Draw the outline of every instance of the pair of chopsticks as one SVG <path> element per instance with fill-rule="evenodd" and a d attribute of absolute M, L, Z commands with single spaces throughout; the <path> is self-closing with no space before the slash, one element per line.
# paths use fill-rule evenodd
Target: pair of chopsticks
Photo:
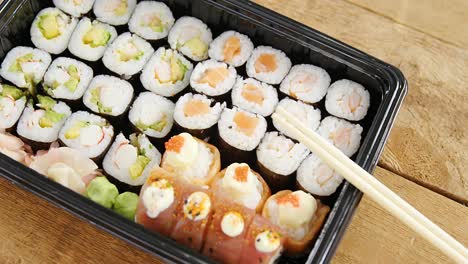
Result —
<path fill-rule="evenodd" d="M 463 245 L 431 221 L 400 197 L 355 163 L 338 149 L 328 142 L 315 132 L 307 127 L 299 120 L 282 107 L 278 107 L 272 118 L 283 126 L 292 135 L 317 155 L 328 165 L 349 182 L 381 206 L 431 243 L 438 248 L 444 253 L 458 263 L 468 263 L 468 251 Z"/>

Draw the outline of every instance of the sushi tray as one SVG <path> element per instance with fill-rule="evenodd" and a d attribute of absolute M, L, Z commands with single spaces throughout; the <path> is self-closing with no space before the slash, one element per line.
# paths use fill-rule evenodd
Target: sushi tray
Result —
<path fill-rule="evenodd" d="M 0 176 L 167 262 L 180 263 L 329 263 L 362 195 L 270 117 L 281 106 L 335 146 L 367 171 L 373 172 L 399 108 L 407 91 L 407 81 L 398 69 L 314 30 L 248 1 L 222 0 L 176 0 L 154 1 L 119 0 L 46 1 L 32 0 L 4 0 L 0 7 Z"/>

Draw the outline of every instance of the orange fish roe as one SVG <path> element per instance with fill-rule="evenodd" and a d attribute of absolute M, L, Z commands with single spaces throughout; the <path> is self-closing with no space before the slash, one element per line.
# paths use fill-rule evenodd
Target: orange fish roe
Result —
<path fill-rule="evenodd" d="M 210 109 L 210 106 L 206 103 L 201 100 L 191 100 L 185 104 L 183 111 L 185 115 L 186 116 L 190 117 L 198 115 L 201 115 L 209 113 Z"/>
<path fill-rule="evenodd" d="M 227 78 L 229 74 L 229 70 L 227 68 L 223 67 L 219 67 L 215 68 L 207 69 L 203 74 L 203 75 L 198 82 L 201 84 L 205 83 L 212 87 L 212 88 L 216 88 L 217 85 L 222 82 Z"/>
<path fill-rule="evenodd" d="M 236 168 L 235 171 L 234 179 L 240 182 L 247 182 L 247 179 L 249 171 L 250 170 L 248 166 L 240 166 Z"/>
<path fill-rule="evenodd" d="M 180 151 L 184 144 L 185 139 L 180 135 L 176 135 L 178 136 L 174 136 L 168 140 L 165 144 L 166 151 L 180 152 Z"/>
<path fill-rule="evenodd" d="M 278 66 L 277 65 L 276 58 L 274 54 L 272 54 L 264 53 L 259 56 L 256 61 L 254 66 L 257 73 L 270 72 L 272 72 L 276 70 Z"/>
<path fill-rule="evenodd" d="M 259 121 L 257 117 L 252 117 L 243 112 L 237 112 L 234 117 L 234 121 L 241 132 L 251 137 L 254 133 L 256 128 Z"/>
<path fill-rule="evenodd" d="M 239 55 L 241 51 L 241 45 L 239 37 L 231 36 L 226 42 L 224 46 L 224 52 L 223 50 L 224 56 L 224 60 L 228 62 L 231 62 L 233 58 Z"/>
<path fill-rule="evenodd" d="M 262 91 L 255 85 L 248 83 L 243 86 L 242 93 L 241 93 L 244 98 L 248 101 L 261 105 L 263 103 L 264 99 L 264 97 Z"/>
<path fill-rule="evenodd" d="M 292 205 L 294 207 L 299 207 L 299 200 L 297 196 L 292 193 L 290 193 L 286 195 L 278 198 L 276 199 L 278 204 L 284 204 L 288 203 Z"/>

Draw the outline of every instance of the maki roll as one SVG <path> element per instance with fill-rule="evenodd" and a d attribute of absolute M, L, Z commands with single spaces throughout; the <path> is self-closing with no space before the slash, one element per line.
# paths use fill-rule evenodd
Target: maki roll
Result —
<path fill-rule="evenodd" d="M 174 115 L 174 120 L 177 126 L 196 137 L 203 139 L 209 137 L 214 132 L 215 126 L 219 119 L 222 111 L 225 105 L 208 98 L 204 95 L 188 93 L 178 99 L 175 106 Z"/>
<path fill-rule="evenodd" d="M 275 108 L 278 103 L 278 94 L 276 89 L 272 86 L 262 82 L 256 80 L 251 78 L 243 79 L 242 77 L 238 77 L 237 81 L 233 88 L 231 96 L 233 105 L 253 113 L 259 114 L 266 117 L 271 115 L 275 109 Z"/>
<path fill-rule="evenodd" d="M 259 170 L 266 181 L 272 189 L 278 190 L 290 187 L 294 181 L 294 174 L 300 165 L 302 161 L 306 158 L 309 153 L 309 151 L 306 146 L 300 143 L 294 143 L 292 140 L 281 135 L 277 132 L 268 132 L 263 139 L 256 151 Z"/>
<path fill-rule="evenodd" d="M 4 154 L 14 160 L 23 164 L 27 166 L 31 163 L 32 152 L 31 147 L 27 145 L 20 139 L 10 134 L 0 130 L 0 153 Z"/>
<path fill-rule="evenodd" d="M 165 38 L 168 36 L 169 32 L 173 25 L 175 20 L 170 9 L 167 6 L 167 5 L 161 2 L 149 1 L 143 1 L 138 3 L 132 16 L 128 24 L 130 32 L 137 34 L 141 37 L 148 40 L 156 40 Z"/>
<path fill-rule="evenodd" d="M 296 65 L 292 67 L 288 75 L 285 77 L 280 86 L 280 91 L 288 95 L 293 98 L 300 100 L 307 103 L 316 103 L 323 99 L 331 82 L 331 79 L 327 72 L 323 69 L 313 65 L 304 64 L 300 65 Z"/>
<path fill-rule="evenodd" d="M 80 17 L 85 14 L 89 12 L 92 8 L 95 1 L 93 0 L 77 0 L 79 1 L 73 0 L 53 0 L 54 5 L 58 8 L 72 16 L 76 17 Z"/>
<path fill-rule="evenodd" d="M 284 190 L 273 195 L 267 200 L 263 209 L 262 216 L 282 229 L 286 238 L 284 246 L 287 254 L 292 255 L 300 254 L 311 246 L 325 220 L 325 218 L 329 211 L 329 207 L 321 204 L 320 201 L 316 201 L 311 195 L 299 190 L 293 192 L 289 190 Z"/>
<path fill-rule="evenodd" d="M 133 86 L 128 82 L 113 76 L 105 75 L 99 75 L 94 77 L 87 89 L 83 97 L 83 102 L 86 107 L 95 113 L 114 117 L 122 115 L 128 109 L 133 96 Z"/>
<path fill-rule="evenodd" d="M 136 35 L 127 32 L 118 36 L 109 46 L 104 53 L 103 60 L 104 65 L 110 70 L 119 75 L 123 75 L 126 80 L 133 75 L 141 71 L 146 63 L 154 52 L 154 50 L 148 42 Z"/>
<path fill-rule="evenodd" d="M 184 55 L 188 57 L 194 61 L 200 61 L 204 60 L 208 58 L 208 50 L 209 46 L 212 41 L 212 35 L 211 31 L 205 23 L 198 19 L 193 17 L 184 16 L 178 19 L 170 31 L 168 37 L 168 41 L 172 49 L 176 49 Z"/>
<path fill-rule="evenodd" d="M 173 116 L 175 104 L 169 100 L 161 96 L 148 92 L 142 92 L 134 102 L 129 112 L 129 121 L 140 131 L 150 137 L 155 138 L 165 138 L 171 130 L 173 125 Z"/>
<path fill-rule="evenodd" d="M 331 85 L 326 96 L 325 105 L 327 111 L 332 115 L 352 121 L 357 121 L 361 120 L 366 116 L 370 103 L 370 94 L 361 84 L 348 80 L 344 79 L 335 82 Z"/>
<path fill-rule="evenodd" d="M 193 137 L 187 133 L 182 133 L 175 136 L 165 143 L 165 148 L 166 150 L 162 158 L 161 167 L 183 179 L 193 185 L 205 186 L 209 185 L 216 175 L 220 170 L 220 153 L 216 147 L 201 140 Z"/>
<path fill-rule="evenodd" d="M 30 29 L 31 39 L 34 45 L 39 48 L 53 54 L 60 54 L 66 49 L 72 34 L 77 24 L 77 19 L 64 13 L 56 8 L 45 8 L 38 13 L 33 22 Z"/>
<path fill-rule="evenodd" d="M 271 84 L 279 84 L 283 79 L 289 71 L 291 67 L 291 62 L 289 58 L 282 51 L 266 46 L 259 46 L 253 50 L 252 54 L 248 60 L 246 65 L 247 75 L 258 80 Z"/>
<path fill-rule="evenodd" d="M 84 60 L 91 61 L 97 61 L 103 56 L 106 49 L 109 44 L 112 43 L 117 36 L 117 32 L 114 27 L 96 20 L 93 21 L 86 17 L 83 17 L 79 22 L 71 37 L 68 47 L 69 51 L 75 56 Z"/>
<path fill-rule="evenodd" d="M 45 92 L 52 97 L 56 99 L 61 99 L 71 101 L 75 101 L 81 98 L 93 77 L 93 69 L 80 61 L 64 57 L 60 57 L 54 60 L 44 76 L 43 87 Z"/>
<path fill-rule="evenodd" d="M 208 96 L 217 97 L 225 94 L 229 92 L 232 88 L 236 81 L 237 74 L 235 68 L 231 66 L 229 66 L 225 63 L 212 60 L 206 60 L 208 61 L 201 62 L 196 65 L 190 78 L 190 84 L 193 89 L 199 93 L 202 93 Z"/>
<path fill-rule="evenodd" d="M 140 77 L 141 82 L 146 89 L 160 95 L 167 97 L 171 97 L 180 92 L 188 86 L 193 68 L 192 64 L 175 50 L 160 47 L 153 55 L 149 61 L 145 66 Z"/>
<path fill-rule="evenodd" d="M 46 52 L 39 49 L 34 49 L 34 48 L 18 46 L 9 51 L 1 65 L 0 73 L 3 78 L 11 82 L 16 86 L 20 88 L 26 88 L 34 92 L 35 87 L 42 79 L 51 61 L 51 56 Z"/>
<path fill-rule="evenodd" d="M 31 100 L 24 110 L 22 116 L 21 116 L 17 126 L 17 134 L 29 143 L 33 148 L 42 149 L 47 149 L 50 145 L 50 144 L 58 139 L 59 132 L 66 120 L 71 114 L 71 110 L 65 103 L 56 101 L 48 96 L 37 95 L 38 104 L 34 105 Z"/>
<path fill-rule="evenodd" d="M 140 186 L 144 184 L 149 175 L 152 168 L 160 164 L 161 158 L 161 154 L 148 139 L 144 134 L 131 134 L 128 140 L 121 132 L 116 138 L 106 155 L 103 161 L 103 168 L 106 173 L 122 183 L 132 186 Z"/>
<path fill-rule="evenodd" d="M 227 63 L 232 66 L 237 67 L 242 66 L 247 60 L 250 56 L 254 48 L 253 44 L 249 37 L 243 34 L 241 34 L 235 31 L 226 31 L 213 40 L 210 46 L 208 53 L 211 59 Z"/>
<path fill-rule="evenodd" d="M 282 106 L 281 107 L 300 120 L 302 124 L 315 131 L 320 125 L 321 114 L 320 110 L 315 108 L 311 105 L 306 104 L 302 102 L 293 100 L 288 98 L 284 98 L 279 102 L 278 107 Z M 273 119 L 273 124 L 276 129 L 285 135 L 291 138 L 295 139 L 293 135 L 279 123 Z"/>
<path fill-rule="evenodd" d="M 332 116 L 328 116 L 322 120 L 320 125 L 317 131 L 319 135 L 320 135 L 331 143 L 336 147 L 342 151 L 346 156 L 351 157 L 356 153 L 359 148 L 360 144 L 361 136 L 363 129 L 359 124 L 353 124 L 345 120 L 337 118 Z"/>
<path fill-rule="evenodd" d="M 66 146 L 78 150 L 81 154 L 94 160 L 100 160 L 110 145 L 114 135 L 114 129 L 110 123 L 105 119 L 99 116 L 83 111 L 79 111 L 74 113 L 70 116 L 61 130 L 59 136 L 60 141 Z"/>
<path fill-rule="evenodd" d="M 12 129 L 17 122 L 21 115 L 25 107 L 27 99 L 24 91 L 20 89 L 10 85 L 4 84 L 0 84 L 0 131 L 8 130 Z"/>
<path fill-rule="evenodd" d="M 117 26 L 127 24 L 134 9 L 136 5 L 136 0 L 96 0 L 93 7 L 93 11 L 97 19 L 108 24 Z"/>
<path fill-rule="evenodd" d="M 333 194 L 343 181 L 344 179 L 331 168 L 326 164 L 315 154 L 311 154 L 304 160 L 300 166 L 297 171 L 297 176 L 296 181 L 298 188 L 308 192 L 315 196 L 319 198 L 329 196 Z"/>

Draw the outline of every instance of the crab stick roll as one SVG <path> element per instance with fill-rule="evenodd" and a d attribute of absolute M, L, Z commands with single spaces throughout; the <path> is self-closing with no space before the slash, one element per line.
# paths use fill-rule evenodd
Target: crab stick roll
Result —
<path fill-rule="evenodd" d="M 288 75 L 285 77 L 280 86 L 280 91 L 288 95 L 293 98 L 300 100 L 307 103 L 316 103 L 323 99 L 326 93 L 331 81 L 329 74 L 323 69 L 313 65 L 304 64 L 300 65 L 296 65 L 292 67 Z"/>
<path fill-rule="evenodd" d="M 277 132 L 268 132 L 263 139 L 256 151 L 259 170 L 266 181 L 272 189 L 277 190 L 288 188 L 294 181 L 294 174 L 302 162 L 307 156 L 309 152 L 308 148 L 304 145 L 300 143 L 296 143 Z"/>
<path fill-rule="evenodd" d="M 229 264 L 234 264 L 239 263 L 242 251 L 242 248 L 247 231 L 255 215 L 255 211 L 238 204 L 233 203 L 227 200 L 216 201 L 212 218 L 209 224 L 205 241 L 203 248 L 203 254 L 218 262 Z"/>
<path fill-rule="evenodd" d="M 104 53 L 103 60 L 104 65 L 110 70 L 117 74 L 124 76 L 125 80 L 138 72 L 140 72 L 153 53 L 155 51 L 148 42 L 136 35 L 127 32 L 118 36 L 109 46 Z"/>
<path fill-rule="evenodd" d="M 117 30 L 112 26 L 95 20 L 93 21 L 86 17 L 83 17 L 79 22 L 71 37 L 68 49 L 74 56 L 87 61 L 98 61 L 103 55 L 108 45 L 114 41 L 117 36 Z"/>
<path fill-rule="evenodd" d="M 22 90 L 13 86 L 5 84 L 0 84 L 0 130 L 9 130 L 16 124 L 22 113 L 26 105 L 27 98 L 26 97 L 26 93 Z"/>
<path fill-rule="evenodd" d="M 210 46 L 208 53 L 211 59 L 227 63 L 232 66 L 237 67 L 242 66 L 247 60 L 250 56 L 254 48 L 254 46 L 252 42 L 248 36 L 239 33 L 235 31 L 226 31 L 213 40 Z"/>
<path fill-rule="evenodd" d="M 47 52 L 37 49 L 19 46 L 14 48 L 8 52 L 1 65 L 0 73 L 3 78 L 11 82 L 19 88 L 27 88 L 32 91 L 34 91 L 35 86 L 41 81 L 51 61 L 51 57 Z"/>
<path fill-rule="evenodd" d="M 261 175 L 251 169 L 247 163 L 233 163 L 219 173 L 211 185 L 212 190 L 215 197 L 215 200 L 226 199 L 256 211 L 257 213 L 261 212 L 264 203 L 271 194 L 270 188 L 263 179 Z"/>
<path fill-rule="evenodd" d="M 181 134 L 174 136 L 165 143 L 165 152 L 162 159 L 161 166 L 162 168 L 179 176 L 191 184 L 203 186 L 209 185 L 213 179 L 220 170 L 220 153 L 216 147 L 190 135 L 187 133 L 181 133 Z"/>
<path fill-rule="evenodd" d="M 83 95 L 90 82 L 93 77 L 93 72 L 92 68 L 77 60 L 64 57 L 59 57 L 53 61 L 44 76 L 43 87 L 47 94 L 56 99 L 62 99 L 72 101 L 80 99 Z"/>
<path fill-rule="evenodd" d="M 258 80 L 271 84 L 279 84 L 283 79 L 289 71 L 291 67 L 291 62 L 284 52 L 267 46 L 259 46 L 253 50 L 252 54 L 246 64 L 247 75 Z"/>
<path fill-rule="evenodd" d="M 175 106 L 174 115 L 174 120 L 177 126 L 182 130 L 191 134 L 196 137 L 203 139 L 209 137 L 220 117 L 221 113 L 225 106 L 225 103 L 216 102 L 212 99 L 209 98 L 204 95 L 188 93 L 178 99 Z"/>
<path fill-rule="evenodd" d="M 93 7 L 93 11 L 97 19 L 108 24 L 117 26 L 127 24 L 135 8 L 136 4 L 136 0 L 96 0 Z"/>
<path fill-rule="evenodd" d="M 0 130 L 0 153 L 4 154 L 14 160 L 23 164 L 27 166 L 31 163 L 32 151 L 30 147 L 24 143 L 21 139 L 10 134 Z"/>
<path fill-rule="evenodd" d="M 187 87 L 190 81 L 190 77 L 194 66 L 191 63 L 175 50 L 160 47 L 153 55 L 149 61 L 145 66 L 140 77 L 141 82 L 146 89 L 162 96 L 171 97 L 177 94 Z"/>
<path fill-rule="evenodd" d="M 208 50 L 209 46 L 212 41 L 212 35 L 211 31 L 205 23 L 198 19 L 193 17 L 184 16 L 178 19 L 170 31 L 168 37 L 168 41 L 172 49 L 176 49 L 186 56 L 195 61 L 200 61 L 204 60 L 208 58 Z"/>
<path fill-rule="evenodd" d="M 114 134 L 114 130 L 111 124 L 105 119 L 99 116 L 83 111 L 79 111 L 72 114 L 67 120 L 60 132 L 59 137 L 60 140 L 65 146 L 76 149 L 83 155 L 92 159 L 99 159 L 106 152 L 112 141 Z"/>
<path fill-rule="evenodd" d="M 130 19 L 129 23 L 129 30 L 145 39 L 150 40 L 156 40 L 166 38 L 175 21 L 171 11 L 166 4 L 161 2 L 149 1 L 143 1 L 138 3 L 133 14 Z"/>
<path fill-rule="evenodd" d="M 34 147 L 40 148 L 47 148 L 50 144 L 58 139 L 59 132 L 66 120 L 71 114 L 71 110 L 65 103 L 56 101 L 50 97 L 37 95 L 38 103 L 35 105 L 30 101 L 21 116 L 17 126 L 17 133 Z"/>
<path fill-rule="evenodd" d="M 344 178 L 342 177 L 326 164 L 315 154 L 311 154 L 304 160 L 300 166 L 297 171 L 297 175 L 296 182 L 299 188 L 310 193 L 315 196 L 319 198 L 329 196 L 333 194 L 344 180 Z"/>
<path fill-rule="evenodd" d="M 346 156 L 351 157 L 356 153 L 359 148 L 360 144 L 361 136 L 363 129 L 359 124 L 354 124 L 342 119 L 337 118 L 332 116 L 328 116 L 322 120 L 317 132 L 323 137 L 343 152 Z"/>
<path fill-rule="evenodd" d="M 156 148 L 148 139 L 144 134 L 131 134 L 128 140 L 121 132 L 115 139 L 114 142 L 105 156 L 103 163 L 103 168 L 106 173 L 122 183 L 132 186 L 140 186 L 144 184 L 149 175 L 152 168 L 160 164 L 161 158 L 161 153 Z"/>
<path fill-rule="evenodd" d="M 45 8 L 38 13 L 33 22 L 30 29 L 31 39 L 35 46 L 43 50 L 53 54 L 60 54 L 67 48 L 70 38 L 78 22 L 77 18 L 67 15 L 57 8 Z"/>
<path fill-rule="evenodd" d="M 163 138 L 168 135 L 173 125 L 173 116 L 175 104 L 169 100 L 161 96 L 148 92 L 142 92 L 134 102 L 129 112 L 129 121 L 140 131 L 150 137 L 157 138 Z"/>
<path fill-rule="evenodd" d="M 232 91 L 232 101 L 233 105 L 253 113 L 259 114 L 266 117 L 271 115 L 275 109 L 275 108 L 278 103 L 278 94 L 276 90 L 273 86 L 267 84 L 256 80 L 251 78 L 243 79 L 242 77 L 238 77 L 237 81 Z"/>
<path fill-rule="evenodd" d="M 293 100 L 288 98 L 284 98 L 279 102 L 278 107 L 282 106 L 281 107 L 300 120 L 303 124 L 309 128 L 314 131 L 318 128 L 320 124 L 321 114 L 320 110 L 315 108 L 311 105 L 298 101 Z M 276 129 L 285 135 L 291 138 L 295 139 L 291 133 L 279 123 L 273 119 L 273 124 Z"/>
<path fill-rule="evenodd" d="M 229 92 L 232 88 L 236 81 L 237 74 L 235 68 L 231 66 L 229 66 L 225 63 L 212 60 L 206 60 L 208 61 L 201 62 L 196 65 L 190 78 L 190 84 L 193 89 L 199 93 L 206 94 L 204 95 L 215 97 L 223 95 Z"/>
<path fill-rule="evenodd" d="M 53 0 L 54 5 L 58 8 L 62 10 L 64 12 L 75 17 L 80 17 L 89 12 L 92 8 L 95 1 L 96 0 Z"/>
<path fill-rule="evenodd" d="M 241 257 L 239 263 L 248 264 L 272 264 L 278 261 L 284 248 L 285 238 L 282 233 L 283 231 L 278 227 L 265 218 L 257 214 L 249 227 L 243 246 Z"/>
<path fill-rule="evenodd" d="M 286 237 L 285 248 L 286 253 L 292 255 L 299 254 L 311 246 L 325 220 L 329 207 L 321 204 L 320 201 L 316 201 L 313 196 L 300 190 L 296 191 L 284 190 L 273 195 L 267 200 L 263 209 L 262 215 L 272 223 L 278 226 L 283 230 Z"/>
<path fill-rule="evenodd" d="M 352 121 L 357 121 L 361 120 L 366 116 L 370 103 L 370 94 L 361 84 L 348 80 L 344 79 L 334 82 L 330 87 L 326 97 L 325 106 L 327 111 L 332 115 Z"/>
<path fill-rule="evenodd" d="M 93 78 L 86 91 L 83 97 L 83 102 L 86 107 L 95 113 L 110 116 L 119 116 L 126 112 L 133 97 L 134 90 L 132 85 L 128 82 L 119 78 L 107 75 L 98 75 Z"/>

